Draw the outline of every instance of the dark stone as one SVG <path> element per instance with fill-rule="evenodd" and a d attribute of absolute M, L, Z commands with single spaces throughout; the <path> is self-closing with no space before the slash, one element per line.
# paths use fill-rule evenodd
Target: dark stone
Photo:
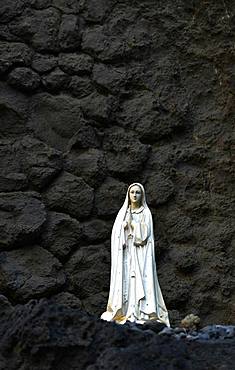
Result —
<path fill-rule="evenodd" d="M 106 292 L 101 292 L 92 295 L 82 300 L 82 307 L 85 311 L 96 315 L 99 317 L 100 317 L 101 313 L 105 311 L 107 306 L 108 297 L 108 293 Z"/>
<path fill-rule="evenodd" d="M 67 156 L 64 167 L 66 171 L 73 173 L 74 175 L 82 177 L 88 184 L 95 187 L 99 186 L 105 177 L 106 173 L 106 167 L 104 155 L 100 150 L 91 148 L 85 151 L 80 154 L 75 149 L 70 152 Z M 86 137 L 89 138 L 89 136 Z"/>
<path fill-rule="evenodd" d="M 70 147 L 70 141 L 83 124 L 84 126 L 80 105 L 77 100 L 65 95 L 55 96 L 43 93 L 34 96 L 31 105 L 31 112 L 28 125 L 34 131 L 36 136 L 47 144 L 60 150 L 67 151 Z"/>
<path fill-rule="evenodd" d="M 96 84 L 106 89 L 111 93 L 115 94 L 119 94 L 125 92 L 125 86 L 128 82 L 128 75 L 125 69 L 126 68 L 119 68 L 115 67 L 115 68 L 107 65 L 101 64 L 95 64 L 93 70 L 93 78 Z"/>
<path fill-rule="evenodd" d="M 17 191 L 24 190 L 28 187 L 28 183 L 26 175 L 22 173 L 13 173 L 5 174 L 1 173 L 0 178 L 0 192 L 12 192 Z"/>
<path fill-rule="evenodd" d="M 110 9 L 111 4 L 112 6 L 113 1 L 102 0 L 97 3 L 96 0 L 82 0 L 79 5 L 80 5 L 80 10 L 82 15 L 86 20 L 87 21 L 96 23 L 102 22 L 105 16 L 108 12 Z"/>
<path fill-rule="evenodd" d="M 13 307 L 9 301 L 4 295 L 0 294 L 0 315 L 2 319 L 2 315 L 3 316 L 9 312 L 13 310 Z"/>
<path fill-rule="evenodd" d="M 221 343 L 195 342 L 176 339 L 172 336 L 163 336 L 157 335 L 152 332 L 140 330 L 136 325 L 118 325 L 107 323 L 88 314 L 77 308 L 73 309 L 47 299 L 42 299 L 38 301 L 33 300 L 24 305 L 17 305 L 14 311 L 5 317 L 0 329 L 1 361 L 5 368 L 17 368 L 19 364 L 25 368 L 35 370 L 46 366 L 50 368 L 75 369 L 79 366 L 81 370 L 87 369 L 92 370 L 102 368 L 106 370 L 113 370 L 121 365 L 124 370 L 144 369 L 148 370 L 155 369 L 182 369 L 193 370 L 199 368 L 203 370 L 214 368 L 232 369 L 234 362 L 234 339 L 228 339 L 229 343 Z M 16 351 L 16 346 L 22 350 Z"/>
<path fill-rule="evenodd" d="M 0 47 L 0 74 L 3 74 L 7 72 L 12 66 L 16 65 L 27 66 L 30 64 L 32 56 L 32 52 L 30 48 L 26 45 L 22 43 L 18 42 L 10 42 L 12 43 L 6 42 L 1 42 Z"/>
<path fill-rule="evenodd" d="M 92 54 L 99 60 L 107 62 L 118 61 L 122 61 L 129 58 L 139 59 L 141 54 L 150 48 L 152 41 L 149 33 L 145 26 L 138 25 L 138 28 L 135 24 L 130 26 L 126 24 L 121 28 L 119 24 L 116 31 L 115 28 L 120 21 L 120 24 L 123 20 L 118 19 L 117 14 L 113 12 L 111 21 L 108 26 L 102 25 L 95 26 L 87 29 L 83 32 L 82 41 L 82 48 L 84 51 Z"/>
<path fill-rule="evenodd" d="M 26 96 L 20 92 L 15 91 L 10 87 L 5 85 L 4 83 L 0 82 L 0 111 L 1 117 L 0 134 L 2 138 L 11 137 L 18 137 L 19 135 L 27 133 L 29 131 L 26 125 L 28 110 L 28 100 Z"/>
<path fill-rule="evenodd" d="M 108 267 L 110 263 L 110 257 L 108 252 L 104 245 L 100 244 L 98 245 L 92 245 L 79 248 L 71 257 L 65 266 L 65 270 L 68 275 L 69 285 L 69 291 L 75 294 L 81 299 L 93 296 L 93 295 L 108 289 L 109 285 L 109 271 Z"/>
<path fill-rule="evenodd" d="M 156 333 L 160 333 L 166 326 L 165 324 L 154 320 L 148 320 L 150 321 L 146 321 L 143 325 L 139 325 L 139 328 L 143 330 L 151 330 Z"/>
<path fill-rule="evenodd" d="M 70 14 L 68 15 L 63 15 L 62 18 L 60 26 L 59 35 L 58 34 L 59 43 L 61 50 L 66 50 L 70 51 L 78 49 L 77 48 L 80 44 L 80 37 L 79 30 L 78 17 L 74 15 Z"/>
<path fill-rule="evenodd" d="M 117 103 L 113 97 L 111 96 L 107 96 L 101 95 L 97 93 L 93 93 L 92 95 L 81 100 L 81 107 L 85 115 L 86 116 L 95 120 L 103 122 L 106 122 L 113 119 L 115 108 L 116 110 Z"/>
<path fill-rule="evenodd" d="M 60 260 L 63 261 L 65 257 L 71 253 L 78 246 L 81 241 L 82 233 L 82 229 L 80 223 L 76 220 L 65 214 L 53 212 L 49 212 L 46 224 L 44 228 L 44 232 L 42 236 L 42 246 L 48 250 L 56 257 Z"/>
<path fill-rule="evenodd" d="M 79 12 L 79 2 L 76 0 L 52 0 L 52 2 L 53 6 L 59 9 L 64 13 L 67 14 L 73 13 L 75 14 Z"/>
<path fill-rule="evenodd" d="M 100 55 L 104 49 L 104 48 L 107 43 L 107 38 L 104 34 L 102 26 L 96 26 L 91 29 L 89 28 L 85 31 L 83 32 L 82 39 L 82 50 L 88 53 L 89 54 L 96 56 Z"/>
<path fill-rule="evenodd" d="M 138 139 L 135 134 L 127 133 L 121 129 L 112 128 L 112 129 L 106 131 L 103 142 L 103 146 L 106 152 L 106 160 L 108 169 L 111 174 L 126 175 L 133 175 L 138 174 L 142 170 L 143 166 L 146 161 L 148 157 L 150 147 L 141 143 Z"/>
<path fill-rule="evenodd" d="M 99 242 L 108 239 L 110 239 L 111 235 L 111 225 L 108 223 L 102 220 L 98 219 L 93 219 L 93 220 L 82 223 L 83 230 L 83 234 L 88 242 L 92 243 L 93 242 Z"/>
<path fill-rule="evenodd" d="M 34 53 L 32 60 L 32 68 L 36 70 L 39 73 L 43 73 L 51 71 L 57 65 L 57 61 L 56 57 L 52 55 L 47 55 Z"/>
<path fill-rule="evenodd" d="M 192 220 L 187 216 L 183 215 L 179 212 L 178 211 L 174 211 L 174 212 L 168 214 L 168 216 L 166 220 L 165 219 L 167 234 L 167 236 L 170 241 L 186 241 L 191 239 L 192 237 Z"/>
<path fill-rule="evenodd" d="M 13 0 L 9 0 L 7 1 L 3 1 L 1 2 L 0 11 L 0 22 L 3 23 L 7 23 L 12 19 L 19 15 L 23 10 L 25 5 L 25 1 L 23 0 L 16 0 L 18 1 Z"/>
<path fill-rule="evenodd" d="M 31 44 L 37 51 L 44 52 L 54 52 L 58 50 L 58 40 L 57 38 L 59 30 L 60 22 L 60 14 L 58 10 L 51 8 L 40 10 L 34 10 L 27 8 L 21 15 L 13 20 L 9 26 L 11 32 L 19 37 L 26 42 Z"/>
<path fill-rule="evenodd" d="M 183 313 L 183 310 L 188 301 L 191 299 L 192 289 L 190 281 L 185 280 L 182 276 L 176 275 L 176 272 L 172 268 L 171 263 L 165 263 L 164 267 L 158 266 L 159 280 L 161 288 L 164 293 L 164 299 L 169 310 L 177 310 Z"/>
<path fill-rule="evenodd" d="M 30 244 L 37 240 L 41 232 L 42 227 L 46 220 L 46 213 L 44 204 L 41 202 L 39 194 L 32 192 L 15 192 L 11 193 L 0 193 L 0 211 L 1 215 L 0 230 L 1 236 L 0 247 L 2 250 L 11 248 L 20 245 Z"/>
<path fill-rule="evenodd" d="M 58 62 L 60 67 L 63 71 L 72 75 L 77 74 L 79 75 L 88 74 L 92 71 L 93 64 L 93 60 L 88 54 L 68 53 L 63 53 L 59 55 L 59 60 Z"/>
<path fill-rule="evenodd" d="M 69 90 L 75 97 L 82 98 L 87 96 L 91 94 L 94 90 L 94 88 L 91 80 L 88 78 L 81 77 L 77 76 L 73 76 L 71 79 L 69 86 Z"/>
<path fill-rule="evenodd" d="M 202 292 L 212 292 L 210 291 L 214 288 L 218 289 L 219 279 L 218 275 L 214 268 L 210 268 L 212 269 L 205 271 L 201 271 L 201 275 L 203 280 L 203 284 L 200 284 L 200 288 Z"/>
<path fill-rule="evenodd" d="M 69 76 L 61 70 L 58 67 L 48 74 L 43 76 L 42 81 L 43 85 L 44 85 L 46 90 L 53 92 L 58 92 L 56 91 L 64 90 L 69 86 L 70 80 L 70 76 Z"/>
<path fill-rule="evenodd" d="M 162 174 L 155 174 L 147 178 L 146 187 L 147 201 L 148 201 L 150 205 L 155 206 L 165 203 L 170 197 L 173 194 L 174 190 L 174 186 L 171 180 L 167 177 Z"/>
<path fill-rule="evenodd" d="M 186 247 L 186 250 L 179 250 L 176 245 L 174 249 L 173 247 L 170 253 L 170 256 L 173 261 L 173 262 L 176 267 L 176 269 L 183 273 L 192 274 L 194 271 L 198 266 L 198 259 L 197 254 L 195 249 Z"/>
<path fill-rule="evenodd" d="M 182 129 L 185 124 L 184 118 L 181 113 L 174 114 L 174 119 L 171 114 L 166 108 L 164 108 L 154 94 L 146 91 L 137 94 L 124 102 L 122 106 L 122 111 L 119 117 L 119 122 L 127 127 L 130 127 L 136 130 L 140 136 L 141 139 L 147 142 L 152 143 L 171 133 L 178 128 Z"/>
<path fill-rule="evenodd" d="M 1 181 L 1 191 L 4 191 L 5 187 L 7 187 L 6 191 L 9 191 L 13 186 L 13 191 L 15 186 L 20 186 L 21 181 L 20 178 L 21 178 L 23 182 L 22 184 L 24 187 L 24 181 L 22 176 L 24 176 L 21 172 L 21 170 L 18 161 L 17 156 L 14 149 L 14 139 L 4 139 L 6 140 L 1 140 L 0 145 L 0 159 Z M 15 189 L 18 190 L 22 190 L 20 189 Z"/>
<path fill-rule="evenodd" d="M 2 290 L 6 295 L 19 302 L 23 302 L 33 298 L 39 297 L 47 294 L 59 291 L 65 282 L 65 276 L 61 268 L 62 267 L 58 260 L 51 255 L 48 251 L 38 246 L 25 247 L 25 248 L 7 252 L 0 252 L 0 258 L 1 274 L 0 279 Z"/>
<path fill-rule="evenodd" d="M 28 68 L 22 67 L 18 67 L 20 68 L 15 68 L 9 75 L 8 79 L 8 83 L 17 89 L 28 92 L 30 92 L 34 91 L 39 87 L 40 83 L 40 79 L 39 75 L 35 72 Z"/>
<path fill-rule="evenodd" d="M 71 174 L 64 172 L 60 177 L 56 179 L 54 183 L 49 187 L 45 194 L 45 199 L 50 209 L 58 212 L 67 213 L 71 216 L 80 219 L 89 216 L 91 212 L 93 207 L 93 203 L 94 193 L 92 188 L 88 185 L 85 182 L 81 177 L 77 177 Z"/>
<path fill-rule="evenodd" d="M 15 143 L 16 144 L 12 147 L 17 154 L 17 160 L 19 164 L 21 169 L 27 176 L 27 178 L 34 188 L 40 190 L 49 185 L 58 174 L 62 170 L 63 166 L 62 154 L 58 151 L 48 146 L 42 142 L 29 136 L 27 136 Z"/>
<path fill-rule="evenodd" d="M 59 293 L 51 297 L 50 302 L 67 307 L 73 309 L 81 309 L 82 305 L 82 303 L 80 299 L 73 294 L 68 292 L 61 292 L 63 293 Z"/>
<path fill-rule="evenodd" d="M 124 183 L 111 178 L 108 178 L 98 189 L 95 195 L 95 206 L 97 210 L 97 214 L 101 216 L 108 216 L 116 214 L 120 208 L 124 201 L 126 193 L 128 186 Z"/>
<path fill-rule="evenodd" d="M 52 5 L 52 0 L 31 0 L 30 3 L 31 7 L 40 10 L 38 9 L 43 9 L 47 8 Z"/>
<path fill-rule="evenodd" d="M 96 130 L 85 121 L 83 120 L 80 124 L 75 134 L 70 141 L 68 149 L 68 152 L 72 152 L 78 150 L 79 153 L 76 154 L 77 157 L 80 153 L 85 154 L 85 152 L 81 152 L 81 149 L 98 148 L 100 145 L 100 139 L 98 135 Z"/>

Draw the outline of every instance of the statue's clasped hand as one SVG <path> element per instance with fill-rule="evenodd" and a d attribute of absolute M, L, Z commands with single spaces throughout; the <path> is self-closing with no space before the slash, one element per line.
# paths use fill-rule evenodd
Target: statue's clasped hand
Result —
<path fill-rule="evenodd" d="M 145 241 L 134 241 L 134 245 L 137 247 L 141 247 L 142 245 L 142 247 L 146 245 L 147 241 L 148 240 L 143 240 Z"/>

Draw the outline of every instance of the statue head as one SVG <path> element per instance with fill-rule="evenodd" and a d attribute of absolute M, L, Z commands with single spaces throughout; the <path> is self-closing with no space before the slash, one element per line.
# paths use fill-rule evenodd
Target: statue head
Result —
<path fill-rule="evenodd" d="M 133 184 L 129 189 L 129 204 L 130 204 L 135 207 L 143 205 L 142 204 L 142 198 L 143 196 L 141 187 L 137 184 Z"/>

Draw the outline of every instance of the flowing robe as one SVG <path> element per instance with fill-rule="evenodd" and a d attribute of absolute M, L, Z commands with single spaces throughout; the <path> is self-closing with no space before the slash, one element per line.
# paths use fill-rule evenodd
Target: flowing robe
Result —
<path fill-rule="evenodd" d="M 108 321 L 115 321 L 119 323 L 124 323 L 128 320 L 133 322 L 142 323 L 148 320 L 157 320 L 164 323 L 169 326 L 168 312 L 166 308 L 158 281 L 155 262 L 154 243 L 152 216 L 150 211 L 146 204 L 144 196 L 143 206 L 136 210 L 131 210 L 127 205 L 127 199 L 118 214 L 113 227 L 111 242 L 111 260 L 112 258 L 110 289 L 107 310 L 102 314 L 101 318 Z"/>

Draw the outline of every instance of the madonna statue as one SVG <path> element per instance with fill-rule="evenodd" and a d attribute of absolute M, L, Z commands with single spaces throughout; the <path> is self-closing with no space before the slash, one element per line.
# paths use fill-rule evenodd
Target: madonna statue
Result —
<path fill-rule="evenodd" d="M 119 211 L 113 226 L 111 240 L 111 276 L 109 297 L 106 311 L 102 314 L 101 319 L 108 321 L 114 321 L 118 323 L 123 324 L 128 321 L 139 323 L 143 323 L 149 320 L 155 320 L 170 326 L 167 311 L 158 281 L 155 262 L 154 240 L 152 216 L 146 202 L 144 187 L 138 183 L 134 183 L 129 186 L 124 204 Z"/>

